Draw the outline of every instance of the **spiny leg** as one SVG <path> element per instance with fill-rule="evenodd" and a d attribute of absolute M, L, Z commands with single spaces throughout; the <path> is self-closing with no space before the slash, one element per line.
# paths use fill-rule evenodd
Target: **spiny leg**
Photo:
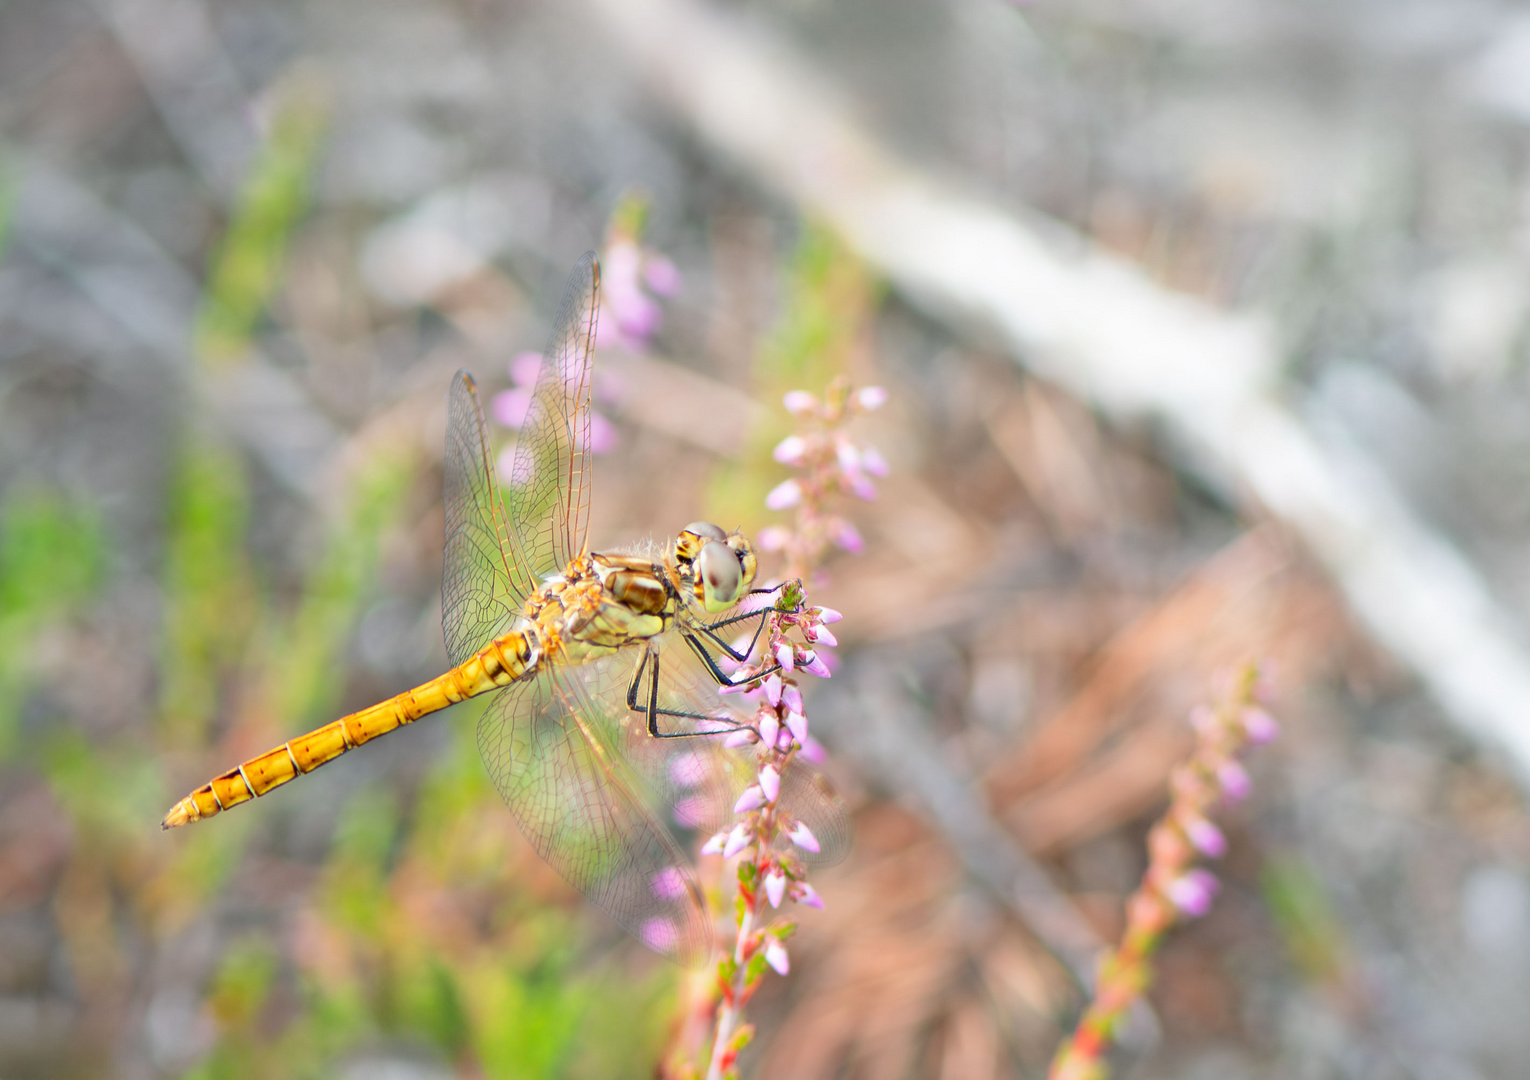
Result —
<path fill-rule="evenodd" d="M 747 728 L 746 724 L 736 724 L 730 727 L 721 727 L 714 731 L 687 731 L 663 732 L 658 729 L 658 717 L 662 715 L 698 721 L 716 721 L 716 717 L 689 711 L 659 708 L 658 695 L 660 674 L 659 667 L 660 660 L 657 652 L 645 648 L 627 692 L 627 705 L 630 710 L 642 713 L 646 716 L 647 731 L 654 738 L 673 738 L 727 734 Z M 638 701 L 639 690 L 645 671 L 651 671 L 646 696 L 647 700 L 641 706 Z"/>

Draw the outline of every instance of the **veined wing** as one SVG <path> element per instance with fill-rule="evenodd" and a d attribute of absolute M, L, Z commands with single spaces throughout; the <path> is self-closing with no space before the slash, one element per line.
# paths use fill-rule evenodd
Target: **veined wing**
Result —
<path fill-rule="evenodd" d="M 538 581 L 515 560 L 515 549 L 504 512 L 475 381 L 467 371 L 459 371 L 454 378 L 448 396 L 448 417 L 444 466 L 445 547 L 443 577 L 443 626 L 447 652 L 453 665 L 461 662 L 510 628 L 524 601 Z"/>
<path fill-rule="evenodd" d="M 508 497 L 517 564 L 534 577 L 533 586 L 546 574 L 560 572 L 570 559 L 584 551 L 590 495 L 589 465 L 591 368 L 599 305 L 600 271 L 594 252 L 585 253 L 570 276 L 512 460 Z"/>
<path fill-rule="evenodd" d="M 580 680 L 588 697 L 619 718 L 611 730 L 620 750 L 676 825 L 708 834 L 732 819 L 732 807 L 745 787 L 755 781 L 758 764 L 754 747 L 727 748 L 722 735 L 661 739 L 647 734 L 645 713 L 628 709 L 627 694 L 642 654 L 639 646 L 567 671 L 564 677 Z M 808 825 L 820 845 L 819 853 L 798 852 L 807 864 L 818 866 L 836 863 L 848 855 L 852 832 L 846 807 L 812 763 L 797 757 L 783 773 L 780 808 Z M 658 709 L 714 717 L 719 725 L 739 725 L 745 718 L 736 711 L 740 698 L 719 695 L 717 683 L 677 632 L 671 631 L 643 646 L 656 650 L 659 660 Z M 708 730 L 704 722 L 670 715 L 659 715 L 661 732 L 695 732 Z M 637 695 L 640 708 L 646 701 L 648 686 L 646 671 Z"/>
<path fill-rule="evenodd" d="M 521 829 L 538 853 L 567 880 L 651 948 L 685 962 L 710 954 L 711 936 L 700 891 L 676 842 L 653 813 L 641 779 L 614 749 L 611 727 L 620 721 L 604 705 L 593 702 L 579 685 L 562 677 L 568 669 L 550 666 L 524 682 L 511 685 L 497 695 L 478 725 L 479 745 L 487 769 Z"/>

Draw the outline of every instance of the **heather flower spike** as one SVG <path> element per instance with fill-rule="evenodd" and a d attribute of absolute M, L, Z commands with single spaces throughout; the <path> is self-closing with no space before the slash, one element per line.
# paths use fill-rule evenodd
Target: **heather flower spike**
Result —
<path fill-rule="evenodd" d="M 1235 755 L 1274 736 L 1279 726 L 1254 703 L 1265 701 L 1269 692 L 1256 665 L 1248 665 L 1232 679 L 1223 701 L 1193 708 L 1188 719 L 1196 735 L 1196 747 L 1189 759 L 1174 769 L 1170 778 L 1171 807 L 1149 833 L 1150 864 L 1138 889 L 1126 903 L 1127 925 L 1119 946 L 1103 960 L 1094 996 L 1071 1037 L 1060 1048 L 1050 1067 L 1049 1080 L 1104 1080 L 1108 1075 L 1106 1056 L 1133 1002 L 1152 981 L 1151 961 L 1165 933 L 1178 921 L 1202 916 L 1210 910 L 1221 885 L 1213 873 L 1193 863 L 1198 856 L 1219 857 L 1228 849 L 1225 835 L 1208 817 L 1219 805 L 1247 796 L 1252 782 Z"/>

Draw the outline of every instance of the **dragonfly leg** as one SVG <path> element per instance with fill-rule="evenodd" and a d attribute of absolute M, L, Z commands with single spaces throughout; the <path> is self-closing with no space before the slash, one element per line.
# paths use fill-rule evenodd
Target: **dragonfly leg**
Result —
<path fill-rule="evenodd" d="M 698 627 L 699 632 L 736 662 L 743 662 L 751 655 L 765 626 L 770 608 L 762 611 L 750 612 L 720 620 L 716 622 Z M 736 650 L 726 641 L 716 633 L 718 629 L 747 620 L 753 618 L 758 618 L 758 623 L 752 635 L 749 645 L 741 651 Z"/>
<path fill-rule="evenodd" d="M 782 670 L 780 663 L 774 663 L 742 680 L 736 681 L 721 670 L 715 659 L 688 629 L 682 629 L 681 634 L 686 643 L 701 660 L 719 687 L 729 687 L 742 686 Z M 729 654 L 740 660 L 747 658 L 747 654 L 740 658 L 729 649 Z"/>
<path fill-rule="evenodd" d="M 711 731 L 680 731 L 664 732 L 659 730 L 659 716 L 665 716 L 700 721 L 713 721 L 716 717 L 690 711 L 660 708 L 658 698 L 660 658 L 656 652 L 645 650 L 639 662 L 627 692 L 627 705 L 633 711 L 646 715 L 648 735 L 658 738 L 676 738 L 719 735 L 746 729 L 748 725 L 740 724 Z M 645 700 L 640 704 L 638 699 L 645 672 L 649 673 Z"/>

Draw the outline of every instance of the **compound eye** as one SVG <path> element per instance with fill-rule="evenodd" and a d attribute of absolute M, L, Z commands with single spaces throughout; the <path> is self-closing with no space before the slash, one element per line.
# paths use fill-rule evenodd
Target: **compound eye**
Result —
<path fill-rule="evenodd" d="M 727 535 L 718 525 L 706 522 L 694 522 L 687 526 L 686 531 L 709 540 L 720 541 L 726 541 Z"/>
<path fill-rule="evenodd" d="M 738 557 L 732 548 L 719 541 L 709 541 L 702 549 L 696 561 L 698 579 L 701 585 L 703 607 L 710 612 L 719 612 L 725 610 L 736 602 L 742 586 L 742 572 Z"/>

